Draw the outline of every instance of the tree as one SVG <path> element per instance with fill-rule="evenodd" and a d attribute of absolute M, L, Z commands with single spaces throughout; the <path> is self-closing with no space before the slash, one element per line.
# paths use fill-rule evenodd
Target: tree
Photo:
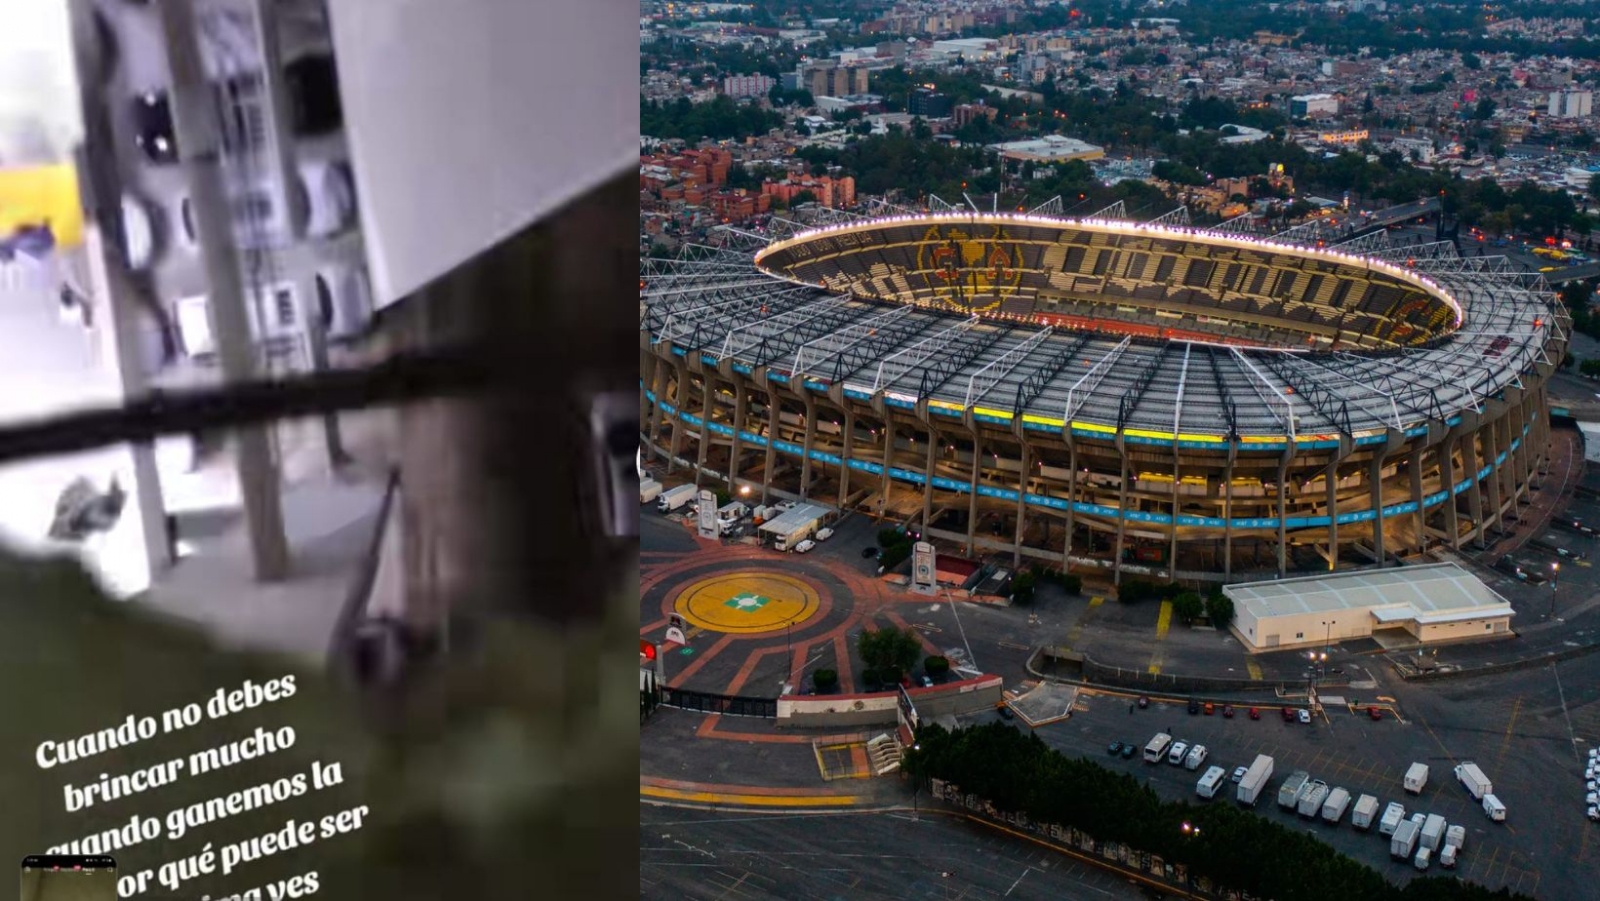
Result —
<path fill-rule="evenodd" d="M 906 671 L 914 666 L 922 651 L 921 639 L 915 631 L 909 628 L 902 630 L 891 627 L 864 630 L 858 638 L 858 652 L 865 664 L 881 672 L 887 670 Z"/>
<path fill-rule="evenodd" d="M 1588 193 L 1593 198 L 1600 199 L 1600 173 L 1593 174 L 1588 183 Z"/>
<path fill-rule="evenodd" d="M 1037 576 L 1031 571 L 1025 571 L 1016 575 L 1011 582 L 1010 589 L 1013 602 L 1022 605 L 1028 605 L 1033 601 L 1036 588 Z"/>
<path fill-rule="evenodd" d="M 830 669 L 817 669 L 812 675 L 814 685 L 818 693 L 827 693 L 837 688 L 839 683 L 837 671 Z"/>
<path fill-rule="evenodd" d="M 1600 377 L 1600 359 L 1588 359 L 1581 362 L 1578 367 L 1581 374 L 1590 377 Z"/>
<path fill-rule="evenodd" d="M 949 661 L 946 657 L 936 655 L 927 657 L 924 662 L 924 671 L 931 678 L 937 679 L 950 671 L 951 667 Z"/>
<path fill-rule="evenodd" d="M 790 207 L 796 207 L 808 203 L 813 203 L 817 202 L 817 198 L 813 191 L 807 190 L 801 190 L 793 195 L 790 201 Z"/>
<path fill-rule="evenodd" d="M 1234 603 L 1224 594 L 1219 590 L 1211 593 L 1205 603 L 1205 611 L 1207 617 L 1215 628 L 1222 629 L 1230 625 L 1234 617 Z"/>
<path fill-rule="evenodd" d="M 1177 595 L 1173 600 L 1173 613 L 1184 624 L 1190 624 L 1204 613 L 1204 604 L 1201 598 L 1196 592 L 1186 591 Z"/>

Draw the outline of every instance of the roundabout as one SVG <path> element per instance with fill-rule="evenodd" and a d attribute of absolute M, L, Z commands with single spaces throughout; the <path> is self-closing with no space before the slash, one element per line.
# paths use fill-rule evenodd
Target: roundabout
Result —
<path fill-rule="evenodd" d="M 772 632 L 807 622 L 815 616 L 822 606 L 818 590 L 801 578 L 778 572 L 750 569 L 716 574 L 691 583 L 677 595 L 672 606 L 687 622 L 706 631 L 735 635 L 752 635 Z"/>

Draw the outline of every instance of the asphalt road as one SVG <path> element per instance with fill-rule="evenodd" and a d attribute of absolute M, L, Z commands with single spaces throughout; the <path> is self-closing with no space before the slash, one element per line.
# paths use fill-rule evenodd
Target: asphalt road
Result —
<path fill-rule="evenodd" d="M 945 815 L 901 813 L 816 815 L 812 814 L 769 815 L 719 813 L 642 805 L 640 816 L 640 899 L 795 899 L 799 901 L 863 901 L 867 899 L 898 899 L 935 901 L 1001 899 L 1136 899 L 1150 897 L 1121 877 L 1028 842 Z"/>
<path fill-rule="evenodd" d="M 1455 875 L 1493 888 L 1508 887 L 1548 901 L 1582 901 L 1600 878 L 1600 826 L 1584 819 L 1582 755 L 1600 739 L 1600 658 L 1590 657 L 1506 676 L 1391 688 L 1405 718 L 1374 721 L 1342 709 L 1309 726 L 1285 724 L 1275 709 L 1264 709 L 1262 719 L 1191 716 L 1181 706 L 1160 704 L 1128 714 L 1127 697 L 1090 694 L 1070 720 L 1037 730 L 1051 746 L 1145 778 L 1166 798 L 1206 804 L 1193 793 L 1203 767 L 1248 765 L 1259 752 L 1276 759 L 1270 798 L 1291 770 L 1302 769 L 1334 786 L 1403 803 L 1409 812 L 1432 812 L 1467 827 L 1468 841 Z M 1338 826 L 1300 819 L 1263 797 L 1256 812 L 1293 828 L 1304 828 L 1346 854 L 1403 883 L 1417 874 L 1410 865 L 1390 860 L 1386 839 L 1352 829 L 1347 818 Z M 1179 740 L 1206 745 L 1210 756 L 1199 771 L 1110 757 L 1105 750 L 1111 741 L 1132 742 L 1141 747 L 1156 733 L 1170 730 Z M 1509 808 L 1507 824 L 1493 824 L 1451 773 L 1454 764 L 1470 759 L 1480 764 Z M 1430 765 L 1430 781 L 1419 797 L 1404 793 L 1401 776 L 1413 760 Z"/>

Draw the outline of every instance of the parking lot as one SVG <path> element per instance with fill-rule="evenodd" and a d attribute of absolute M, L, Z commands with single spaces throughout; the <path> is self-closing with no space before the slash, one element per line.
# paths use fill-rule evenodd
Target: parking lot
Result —
<path fill-rule="evenodd" d="M 1582 805 L 1582 768 L 1568 749 L 1568 736 L 1519 735 L 1460 726 L 1449 730 L 1448 748 L 1437 731 L 1420 722 L 1403 722 L 1387 715 L 1379 722 L 1341 710 L 1310 725 L 1286 724 L 1276 708 L 1262 708 L 1262 719 L 1252 722 L 1240 706 L 1235 717 L 1190 715 L 1182 705 L 1157 702 L 1129 713 L 1130 696 L 1085 691 L 1072 719 L 1037 730 L 1050 746 L 1144 777 L 1163 797 L 1192 803 L 1232 803 L 1232 783 L 1209 802 L 1196 796 L 1195 785 L 1207 766 L 1219 766 L 1230 772 L 1264 753 L 1274 758 L 1274 775 L 1256 808 L 1258 814 L 1308 832 L 1400 883 L 1418 875 L 1411 865 L 1390 859 L 1388 838 L 1353 829 L 1347 813 L 1338 825 L 1302 819 L 1276 805 L 1277 789 L 1291 772 L 1298 769 L 1352 794 L 1375 794 L 1383 805 L 1398 800 L 1411 813 L 1436 813 L 1467 828 L 1466 846 L 1454 871 L 1430 866 L 1429 874 L 1451 874 L 1493 888 L 1506 887 L 1545 899 L 1585 899 L 1600 872 L 1590 833 L 1599 827 L 1584 821 Z M 1138 752 L 1131 760 L 1107 754 L 1111 741 L 1132 742 L 1141 750 L 1154 734 L 1164 731 L 1185 742 L 1205 744 L 1210 755 L 1197 771 L 1170 764 L 1146 764 Z M 1492 823 L 1452 773 L 1455 762 L 1474 759 L 1488 772 L 1511 811 L 1506 824 Z M 1419 796 L 1403 791 L 1403 773 L 1414 760 L 1430 765 L 1429 781 Z"/>

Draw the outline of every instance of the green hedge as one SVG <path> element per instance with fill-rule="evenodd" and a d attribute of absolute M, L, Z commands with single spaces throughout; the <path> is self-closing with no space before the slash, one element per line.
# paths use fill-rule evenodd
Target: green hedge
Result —
<path fill-rule="evenodd" d="M 1202 806 L 1160 800 L 1156 792 L 1128 773 L 1109 770 L 1090 760 L 1067 756 L 1045 745 L 1039 737 L 998 722 L 951 733 L 936 725 L 918 730 L 916 747 L 907 752 L 902 769 L 915 779 L 941 779 L 993 803 L 998 810 L 1023 813 L 1033 821 L 1080 829 L 1102 842 L 1119 842 L 1188 867 L 1195 877 L 1207 877 L 1227 888 L 1278 901 L 1423 901 L 1427 899 L 1534 901 L 1528 897 L 1436 877 L 1414 879 L 1404 890 L 1391 884 L 1378 871 L 1345 856 L 1300 829 L 1289 828 L 1227 803 Z M 1198 833 L 1186 834 L 1181 827 L 1185 822 L 1198 827 Z"/>

